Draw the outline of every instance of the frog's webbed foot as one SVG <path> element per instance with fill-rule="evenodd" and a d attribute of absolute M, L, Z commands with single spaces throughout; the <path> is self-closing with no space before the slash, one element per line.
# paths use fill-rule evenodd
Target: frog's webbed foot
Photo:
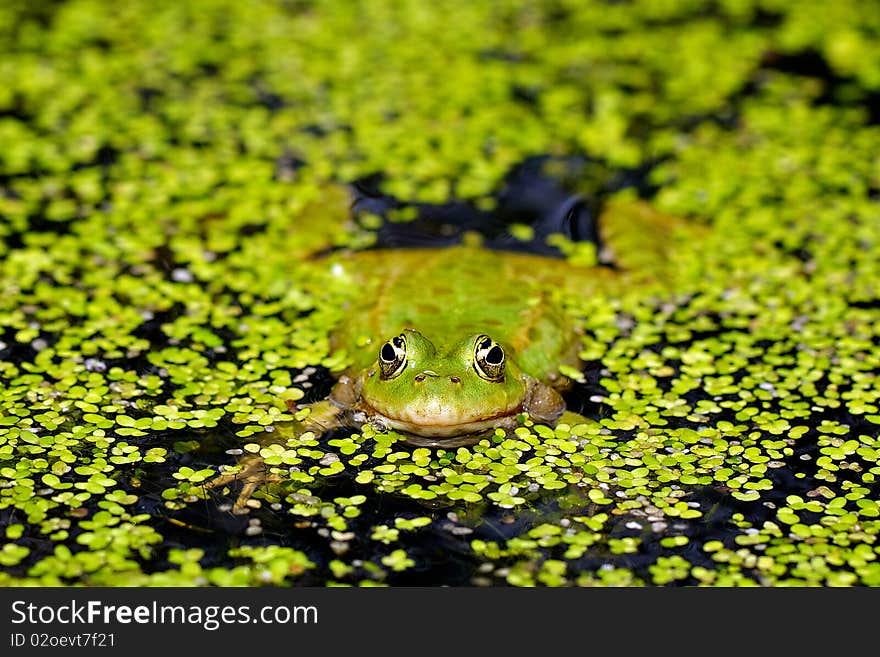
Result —
<path fill-rule="evenodd" d="M 233 513 L 239 515 L 247 513 L 249 509 L 249 502 L 254 492 L 261 486 L 268 483 L 278 482 L 283 479 L 277 474 L 269 472 L 262 457 L 257 454 L 251 454 L 244 457 L 232 471 L 222 473 L 212 480 L 203 485 L 205 490 L 219 488 L 238 481 L 242 481 L 242 488 L 232 508 Z"/>
<path fill-rule="evenodd" d="M 618 199 L 608 203 L 599 219 L 599 230 L 602 249 L 599 260 L 613 263 L 617 269 L 637 280 L 656 281 L 664 284 L 675 271 L 669 264 L 678 246 L 687 238 L 694 243 L 700 243 L 700 238 L 705 232 L 705 227 L 660 211 L 647 202 Z"/>
<path fill-rule="evenodd" d="M 285 481 L 283 476 L 270 470 L 260 453 L 249 453 L 241 458 L 236 467 L 220 474 L 202 487 L 206 490 L 216 489 L 240 481 L 242 486 L 231 511 L 236 514 L 244 514 L 248 512 L 251 498 L 256 490 L 266 484 Z M 340 425 L 344 414 L 341 408 L 327 401 L 323 401 L 308 405 L 308 416 L 302 420 L 289 423 L 295 436 L 310 432 L 320 435 L 331 429 Z M 276 435 L 284 432 L 280 431 L 275 433 L 268 433 L 261 447 L 265 447 L 273 443 L 284 442 Z"/>

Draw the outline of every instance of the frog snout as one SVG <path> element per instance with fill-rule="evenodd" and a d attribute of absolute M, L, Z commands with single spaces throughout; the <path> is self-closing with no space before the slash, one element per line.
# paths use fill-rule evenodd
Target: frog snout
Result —
<path fill-rule="evenodd" d="M 419 384 L 429 378 L 435 379 L 436 378 L 441 378 L 444 376 L 432 370 L 425 370 L 414 376 L 414 381 Z M 449 378 L 450 383 L 457 384 L 461 384 L 461 378 L 452 374 Z"/>
<path fill-rule="evenodd" d="M 427 377 L 435 378 L 441 376 L 433 370 L 424 370 L 418 374 L 414 376 L 414 381 L 418 383 L 423 382 Z"/>

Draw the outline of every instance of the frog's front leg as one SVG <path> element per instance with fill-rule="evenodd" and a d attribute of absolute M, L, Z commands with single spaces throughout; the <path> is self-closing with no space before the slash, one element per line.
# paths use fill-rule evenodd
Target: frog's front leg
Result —
<path fill-rule="evenodd" d="M 283 477 L 269 471 L 260 453 L 243 455 L 234 471 L 223 473 L 204 485 L 205 490 L 215 489 L 238 481 L 242 482 L 242 488 L 232 508 L 233 514 L 244 514 L 248 512 L 248 502 L 255 491 L 264 484 L 281 481 Z M 292 422 L 292 433 L 299 435 L 309 432 L 321 435 L 334 428 L 342 426 L 345 409 L 329 401 L 321 401 L 304 407 L 310 411 L 303 420 Z M 279 441 L 278 436 L 268 432 L 259 443 L 262 448 Z M 291 432 L 285 427 L 285 433 Z"/>
<path fill-rule="evenodd" d="M 566 409 L 564 400 L 558 391 L 551 386 L 538 382 L 531 388 L 524 407 L 533 421 L 555 427 L 561 424 L 572 425 L 591 422 L 588 418 L 576 412 Z"/>
<path fill-rule="evenodd" d="M 551 386 L 544 383 L 536 381 L 531 386 L 524 401 L 523 408 L 533 420 L 554 426 L 565 410 L 565 402 L 557 390 Z"/>

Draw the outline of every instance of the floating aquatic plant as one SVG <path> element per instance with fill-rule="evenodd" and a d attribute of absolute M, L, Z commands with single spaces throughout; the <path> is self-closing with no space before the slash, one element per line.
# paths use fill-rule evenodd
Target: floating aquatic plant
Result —
<path fill-rule="evenodd" d="M 855 1 L 836 2 L 818 22 L 813 4 L 765 0 L 722 2 L 399 3 L 392 13 L 384 2 L 237 3 L 217 0 L 172 4 L 75 0 L 63 3 L 7 3 L 0 7 L 0 493 L 0 584 L 217 586 L 318 584 L 375 586 L 412 582 L 530 586 L 880 586 L 878 327 L 880 12 Z M 567 189 L 599 205 L 637 196 L 704 229 L 698 241 L 679 245 L 666 289 L 564 299 L 582 323 L 581 371 L 564 370 L 589 421 L 550 428 L 529 423 L 464 448 L 409 449 L 397 434 L 370 429 L 292 436 L 288 428 L 348 362 L 328 341 L 354 285 L 311 268 L 309 253 L 373 245 L 383 221 L 412 222 L 424 205 L 460 202 L 488 210 L 495 206 L 512 168 L 539 154 L 581 165 L 548 169 Z M 248 453 L 260 452 L 276 480 L 256 493 L 249 516 L 234 526 L 221 522 L 236 490 L 204 491 L 204 482 Z M 389 218 L 351 211 L 354 184 L 397 203 Z M 571 260 L 592 261 L 594 246 L 556 241 Z M 455 563 L 456 573 L 432 580 L 430 566 Z M 534 239 L 534 228 L 521 222 L 510 229 L 522 241 Z"/>

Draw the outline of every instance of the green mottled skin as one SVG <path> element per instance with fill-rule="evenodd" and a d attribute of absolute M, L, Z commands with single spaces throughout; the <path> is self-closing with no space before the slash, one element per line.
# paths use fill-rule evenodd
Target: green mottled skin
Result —
<path fill-rule="evenodd" d="M 438 249 L 382 250 L 348 253 L 314 262 L 355 291 L 353 299 L 343 310 L 344 319 L 332 334 L 331 348 L 351 363 L 341 374 L 327 399 L 310 405 L 308 415 L 297 430 L 321 433 L 338 426 L 360 426 L 367 423 L 381 430 L 394 429 L 404 434 L 412 445 L 449 446 L 471 443 L 486 431 L 513 428 L 523 413 L 538 422 L 554 425 L 566 409 L 558 390 L 570 382 L 560 374 L 560 365 L 577 366 L 580 341 L 578 321 L 565 310 L 562 299 L 598 293 L 611 294 L 619 287 L 658 277 L 664 263 L 673 221 L 642 203 L 617 204 L 599 221 L 604 245 L 610 248 L 616 267 L 574 265 L 562 259 L 488 250 L 469 245 Z M 266 478 L 255 456 L 238 476 L 246 482 L 235 508 L 239 512 L 255 487 Z M 489 378 L 477 355 L 478 346 L 491 343 L 503 349 L 503 368 Z M 383 371 L 382 352 L 395 355 L 393 371 Z M 232 481 L 237 475 L 228 474 L 217 477 L 212 486 Z M 400 350 L 394 353 L 388 341 L 399 340 Z"/>
<path fill-rule="evenodd" d="M 361 283 L 358 299 L 348 310 L 346 321 L 333 335 L 333 347 L 348 351 L 353 361 L 340 385 L 352 387 L 359 407 L 376 423 L 415 435 L 449 438 L 482 429 L 511 425 L 517 413 L 528 412 L 541 421 L 554 422 L 565 408 L 552 386 L 565 384 L 558 371 L 561 364 L 576 366 L 580 330 L 559 304 L 559 296 L 580 278 L 581 289 L 589 289 L 608 276 L 606 269 L 573 267 L 564 261 L 530 255 L 496 252 L 473 246 L 460 246 L 452 248 L 362 252 L 337 259 L 334 270 Z M 487 335 L 505 350 L 504 380 L 490 381 L 480 376 L 474 365 L 474 343 L 478 336 Z M 398 376 L 387 380 L 378 375 L 377 354 L 386 340 L 403 333 L 407 344 L 406 366 Z M 345 393 L 333 399 L 349 399 Z"/>
<path fill-rule="evenodd" d="M 438 346 L 446 346 L 471 333 L 486 333 L 512 350 L 523 370 L 532 376 L 541 379 L 555 375 L 560 361 L 576 364 L 576 329 L 557 303 L 558 295 L 570 285 L 572 272 L 586 274 L 561 260 L 515 253 L 491 251 L 477 247 L 459 246 L 451 248 L 361 252 L 338 261 L 364 284 L 363 305 L 352 308 L 347 321 L 334 335 L 333 347 L 349 350 L 357 369 L 368 367 L 375 359 L 377 346 L 407 327 L 416 328 Z"/>

